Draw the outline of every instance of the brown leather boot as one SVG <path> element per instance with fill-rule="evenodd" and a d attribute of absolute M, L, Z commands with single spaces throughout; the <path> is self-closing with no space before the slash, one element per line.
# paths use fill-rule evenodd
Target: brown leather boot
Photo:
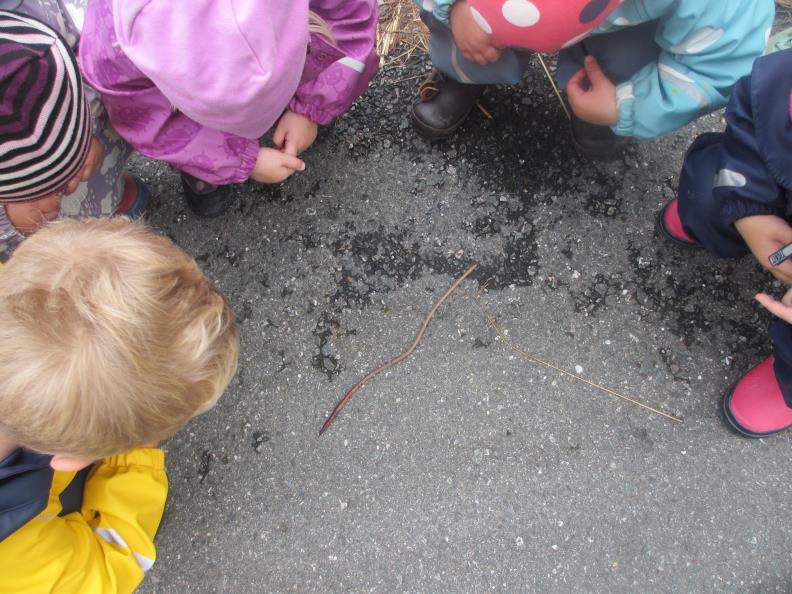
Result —
<path fill-rule="evenodd" d="M 419 91 L 419 98 L 413 103 L 411 111 L 411 119 L 416 129 L 424 136 L 429 139 L 440 139 L 450 136 L 464 121 L 485 89 L 487 85 L 465 84 L 456 81 L 434 69 L 429 76 L 422 84 Z"/>

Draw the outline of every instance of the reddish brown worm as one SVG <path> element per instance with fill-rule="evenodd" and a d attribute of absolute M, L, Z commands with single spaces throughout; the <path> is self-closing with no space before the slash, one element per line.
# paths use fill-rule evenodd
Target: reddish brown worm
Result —
<path fill-rule="evenodd" d="M 322 426 L 319 432 L 320 436 L 328 430 L 333 424 L 341 412 L 355 394 L 369 381 L 386 370 L 402 362 L 414 352 L 422 339 L 428 326 L 441 306 L 454 292 L 465 279 L 477 269 L 479 263 L 474 263 L 451 285 L 435 304 L 424 320 L 423 324 L 409 348 L 392 360 L 370 371 L 364 376 L 351 388 L 345 394 L 337 404 Z"/>

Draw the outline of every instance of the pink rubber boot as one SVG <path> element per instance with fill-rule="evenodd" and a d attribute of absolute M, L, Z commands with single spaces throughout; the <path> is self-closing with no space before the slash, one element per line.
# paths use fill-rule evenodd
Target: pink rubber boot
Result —
<path fill-rule="evenodd" d="M 697 241 L 688 235 L 683 226 L 678 210 L 678 199 L 675 198 L 667 203 L 659 213 L 656 220 L 656 225 L 660 234 L 669 240 L 679 245 L 687 247 L 700 247 Z"/>
<path fill-rule="evenodd" d="M 792 409 L 787 405 L 776 378 L 773 365 L 775 359 L 771 356 L 753 368 L 737 382 L 730 392 L 726 394 L 723 400 L 724 413 L 730 424 L 738 431 L 747 436 L 756 438 L 768 436 L 784 430 L 792 426 Z"/>

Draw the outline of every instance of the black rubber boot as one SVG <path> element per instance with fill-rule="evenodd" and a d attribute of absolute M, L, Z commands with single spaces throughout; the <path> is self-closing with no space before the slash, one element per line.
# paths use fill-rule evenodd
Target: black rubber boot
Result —
<path fill-rule="evenodd" d="M 591 124 L 578 118 L 573 113 L 570 126 L 571 138 L 574 146 L 581 155 L 588 158 L 598 160 L 613 160 L 620 156 L 629 142 L 629 138 L 615 135 L 609 126 Z"/>
<path fill-rule="evenodd" d="M 185 198 L 188 206 L 197 216 L 207 218 L 216 217 L 221 215 L 226 211 L 230 186 L 217 186 L 201 180 L 187 173 L 181 172 L 181 177 L 183 188 Z"/>
<path fill-rule="evenodd" d="M 411 111 L 411 119 L 416 129 L 424 136 L 429 139 L 440 139 L 450 136 L 464 121 L 485 89 L 487 85 L 465 84 L 456 81 L 444 75 L 437 70 L 433 70 L 429 77 L 422 83 L 419 93 L 419 98 L 413 103 Z"/>

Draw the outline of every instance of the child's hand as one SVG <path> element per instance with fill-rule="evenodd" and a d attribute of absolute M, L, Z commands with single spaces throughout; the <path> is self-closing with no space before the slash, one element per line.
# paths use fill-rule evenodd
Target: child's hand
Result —
<path fill-rule="evenodd" d="M 792 226 L 783 218 L 772 215 L 757 215 L 738 219 L 735 223 L 735 227 L 750 248 L 757 261 L 779 280 L 792 286 L 792 260 L 788 260 L 777 266 L 772 266 L 769 261 L 769 256 L 792 241 Z"/>
<path fill-rule="evenodd" d="M 287 110 L 282 116 L 278 122 L 273 137 L 273 143 L 275 147 L 288 155 L 296 157 L 313 144 L 318 134 L 318 125 L 308 118 L 300 114 Z"/>
<path fill-rule="evenodd" d="M 305 163 L 300 159 L 295 156 L 290 155 L 272 148 L 259 148 L 258 157 L 251 176 L 253 180 L 263 183 L 278 183 L 283 181 L 292 175 L 295 171 L 303 171 L 305 168 Z"/>
<path fill-rule="evenodd" d="M 769 295 L 762 293 L 760 293 L 755 296 L 756 300 L 764 307 L 776 316 L 792 325 L 792 289 L 789 289 L 780 302 Z"/>
<path fill-rule="evenodd" d="M 620 120 L 615 87 L 602 70 L 594 56 L 586 56 L 583 67 L 570 79 L 567 85 L 567 93 L 572 110 L 580 119 L 595 125 L 615 125 Z"/>
<path fill-rule="evenodd" d="M 48 221 L 55 220 L 59 215 L 62 197 L 58 194 L 52 194 L 39 199 L 25 202 L 11 203 L 5 205 L 6 215 L 19 233 L 26 236 L 30 235 L 36 231 Z"/>
<path fill-rule="evenodd" d="M 501 49 L 492 42 L 491 36 L 484 31 L 476 22 L 470 10 L 469 6 L 465 0 L 459 0 L 453 4 L 450 14 L 450 21 L 452 33 L 455 41 L 465 58 L 478 64 L 485 65 L 497 61 L 501 54 Z"/>

